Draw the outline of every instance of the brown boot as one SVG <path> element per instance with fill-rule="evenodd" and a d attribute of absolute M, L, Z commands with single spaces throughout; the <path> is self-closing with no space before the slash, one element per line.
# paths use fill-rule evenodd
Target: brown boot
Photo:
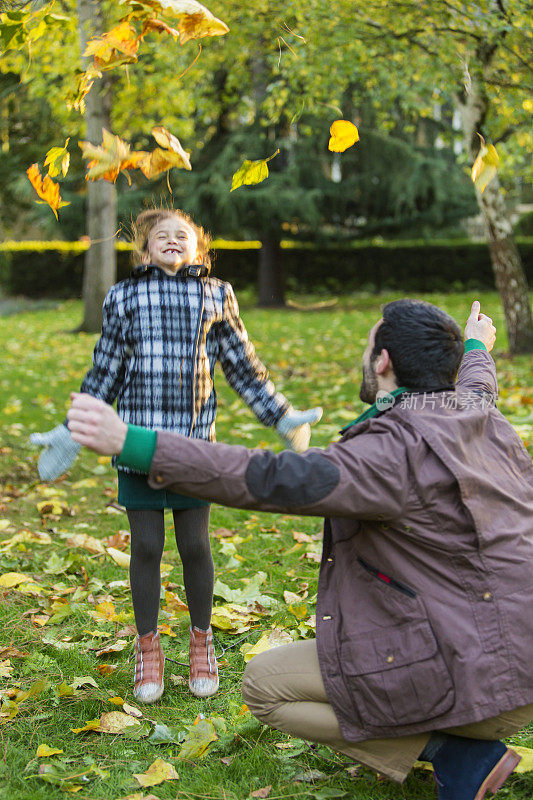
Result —
<path fill-rule="evenodd" d="M 189 685 L 191 693 L 198 697 L 207 697 L 216 693 L 219 685 L 218 670 L 213 643 L 212 630 L 210 626 L 206 631 L 191 626 L 190 631 L 189 662 L 190 666 Z"/>
<path fill-rule="evenodd" d="M 157 631 L 136 637 L 135 646 L 135 679 L 134 696 L 139 702 L 152 703 L 160 698 L 164 690 L 163 676 L 164 672 L 164 655 L 161 647 L 159 634 Z"/>

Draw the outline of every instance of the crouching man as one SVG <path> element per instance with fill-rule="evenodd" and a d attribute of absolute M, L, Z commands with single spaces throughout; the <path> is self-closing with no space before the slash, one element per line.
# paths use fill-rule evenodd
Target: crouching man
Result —
<path fill-rule="evenodd" d="M 298 642 L 257 655 L 246 668 L 242 697 L 260 721 L 293 735 L 323 743 L 400 782 L 419 758 L 433 763 L 440 800 L 482 800 L 489 791 L 496 792 L 520 760 L 501 740 L 527 725 L 533 717 L 533 465 L 516 432 L 496 408 L 497 380 L 491 351 L 496 336 L 492 322 L 474 301 L 463 337 L 456 323 L 439 308 L 419 301 L 401 300 L 385 305 L 382 318 L 371 329 L 364 357 L 360 398 L 372 406 L 343 431 L 342 439 L 323 450 L 314 447 L 303 454 L 271 452 L 188 439 L 177 434 L 149 431 L 124 424 L 109 406 L 87 395 L 74 395 L 68 424 L 74 440 L 104 454 L 119 454 L 120 462 L 149 474 L 149 484 L 235 507 L 307 515 L 325 515 L 323 554 L 318 587 L 316 640 Z"/>

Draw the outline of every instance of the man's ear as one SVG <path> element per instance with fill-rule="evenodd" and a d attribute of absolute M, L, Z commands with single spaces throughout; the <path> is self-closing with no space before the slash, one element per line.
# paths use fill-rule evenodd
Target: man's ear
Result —
<path fill-rule="evenodd" d="M 374 361 L 374 368 L 376 373 L 380 375 L 384 375 L 389 372 L 393 370 L 392 366 L 392 362 L 389 353 L 386 349 L 383 349 L 379 355 Z"/>

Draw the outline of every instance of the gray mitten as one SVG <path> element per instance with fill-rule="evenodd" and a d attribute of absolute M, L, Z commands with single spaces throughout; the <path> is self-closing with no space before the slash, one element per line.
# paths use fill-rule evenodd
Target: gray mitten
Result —
<path fill-rule="evenodd" d="M 320 420 L 322 416 L 322 408 L 318 407 L 304 411 L 297 411 L 291 405 L 286 413 L 279 419 L 275 426 L 276 430 L 289 448 L 299 453 L 303 452 L 308 448 L 311 435 L 310 425 Z"/>
<path fill-rule="evenodd" d="M 39 457 L 38 470 L 40 478 L 45 482 L 53 481 L 70 468 L 82 446 L 73 440 L 67 427 L 62 424 L 47 432 L 31 434 L 30 441 L 34 444 L 46 447 Z"/>

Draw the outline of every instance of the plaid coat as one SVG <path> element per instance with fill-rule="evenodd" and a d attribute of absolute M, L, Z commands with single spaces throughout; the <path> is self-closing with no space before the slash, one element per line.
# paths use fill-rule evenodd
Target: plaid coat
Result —
<path fill-rule="evenodd" d="M 177 432 L 195 438 L 214 440 L 217 399 L 213 381 L 215 364 L 219 361 L 227 380 L 264 425 L 273 426 L 286 411 L 289 405 L 285 397 L 276 392 L 265 367 L 258 358 L 240 317 L 237 302 L 231 284 L 211 277 L 198 278 L 169 276 L 160 268 L 151 266 L 139 277 L 131 277 L 118 283 L 111 288 L 104 301 L 102 334 L 94 349 L 93 366 L 83 380 L 81 390 L 110 403 L 117 399 L 117 411 L 125 422 L 149 428 Z"/>

